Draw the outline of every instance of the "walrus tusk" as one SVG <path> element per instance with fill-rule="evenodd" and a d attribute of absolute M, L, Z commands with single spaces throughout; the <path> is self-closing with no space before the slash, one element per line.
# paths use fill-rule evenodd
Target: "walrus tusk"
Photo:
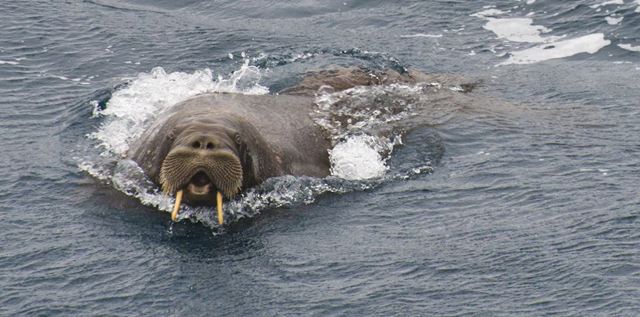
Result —
<path fill-rule="evenodd" d="M 218 218 L 220 225 L 222 225 L 224 221 L 223 218 L 222 199 L 222 195 L 218 190 L 217 195 L 217 204 Z"/>
<path fill-rule="evenodd" d="M 183 190 L 179 190 L 176 195 L 175 205 L 171 216 L 171 220 L 174 221 L 175 221 L 179 211 L 183 193 Z"/>

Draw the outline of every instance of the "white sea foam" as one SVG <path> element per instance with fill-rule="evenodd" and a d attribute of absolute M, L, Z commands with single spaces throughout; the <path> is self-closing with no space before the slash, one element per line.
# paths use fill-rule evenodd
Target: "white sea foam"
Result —
<path fill-rule="evenodd" d="M 443 34 L 413 34 L 411 35 L 402 35 L 399 37 L 404 38 L 439 38 L 443 37 Z"/>
<path fill-rule="evenodd" d="M 515 64 L 529 64 L 547 60 L 567 57 L 582 53 L 594 54 L 602 48 L 612 43 L 605 39 L 603 33 L 597 33 L 563 41 L 559 41 L 538 46 L 528 49 L 511 53 L 511 57 L 497 66 Z"/>
<path fill-rule="evenodd" d="M 498 66 L 514 64 L 529 64 L 551 59 L 563 58 L 575 55 L 581 53 L 588 53 L 592 54 L 611 43 L 611 41 L 605 39 L 603 33 L 592 34 L 576 38 L 565 40 L 565 36 L 542 36 L 543 33 L 550 33 L 552 30 L 540 25 L 533 25 L 533 20 L 528 18 L 511 18 L 501 19 L 488 17 L 492 15 L 503 14 L 504 12 L 495 9 L 491 9 L 471 15 L 487 20 L 487 23 L 482 27 L 493 32 L 500 38 L 510 42 L 523 43 L 539 43 L 539 45 L 525 50 L 510 52 L 510 59 L 497 65 Z M 611 24 L 617 24 L 621 22 L 622 18 L 607 17 L 607 22 Z M 593 6 L 595 8 L 612 4 L 622 4 L 621 1 L 610 1 Z"/>
<path fill-rule="evenodd" d="M 470 16 L 482 18 L 485 18 L 491 16 L 495 16 L 505 14 L 511 11 L 503 11 L 496 9 L 488 9 L 474 14 L 472 14 Z"/>
<path fill-rule="evenodd" d="M 618 44 L 619 47 L 624 49 L 627 50 L 636 52 L 640 52 L 640 46 L 635 46 L 635 47 L 629 44 Z"/>
<path fill-rule="evenodd" d="M 591 5 L 590 7 L 595 9 L 603 6 L 612 5 L 620 5 L 624 4 L 624 1 L 622 0 L 610 0 L 612 1 L 607 1 L 599 4 Z"/>
<path fill-rule="evenodd" d="M 549 33 L 552 30 L 540 25 L 533 25 L 533 20 L 528 18 L 517 18 L 503 19 L 487 18 L 488 22 L 482 27 L 493 32 L 499 37 L 513 42 L 519 42 L 536 43 L 549 42 L 557 39 L 557 37 L 552 37 L 542 38 L 541 33 Z"/>
<path fill-rule="evenodd" d="M 621 23 L 624 18 L 624 17 L 615 18 L 610 16 L 606 17 L 605 18 L 606 22 L 610 25 L 616 25 Z"/>

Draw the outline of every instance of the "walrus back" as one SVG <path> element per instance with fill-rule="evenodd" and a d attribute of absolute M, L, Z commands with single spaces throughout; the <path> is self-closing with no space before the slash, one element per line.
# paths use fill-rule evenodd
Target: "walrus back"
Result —
<path fill-rule="evenodd" d="M 152 180 L 157 182 L 161 164 L 171 148 L 170 135 L 176 126 L 193 121 L 201 121 L 209 118 L 213 121 L 228 118 L 239 118 L 251 124 L 269 144 L 280 160 L 289 167 L 288 171 L 293 175 L 305 175 L 323 177 L 328 175 L 330 166 L 328 155 L 330 143 L 324 130 L 316 124 L 309 115 L 314 108 L 312 97 L 277 95 L 251 95 L 216 93 L 206 93 L 176 104 L 158 115 L 157 119 L 130 148 L 128 157 L 138 163 Z"/>
<path fill-rule="evenodd" d="M 274 149 L 289 166 L 292 175 L 304 175 L 324 177 L 328 175 L 330 167 L 328 153 L 330 142 L 326 132 L 311 119 L 310 114 L 314 110 L 315 105 L 312 97 L 304 96 L 274 95 L 252 95 L 210 93 L 199 96 L 177 105 L 172 111 L 181 112 L 187 110 L 210 113 L 215 116 L 223 116 L 227 114 L 238 116 L 253 125 L 261 135 Z"/>

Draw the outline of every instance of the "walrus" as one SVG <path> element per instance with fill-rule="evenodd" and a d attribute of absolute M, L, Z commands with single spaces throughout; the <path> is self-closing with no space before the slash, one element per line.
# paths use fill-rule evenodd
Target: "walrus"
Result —
<path fill-rule="evenodd" d="M 166 195 L 176 195 L 176 201 L 171 220 L 176 218 L 182 200 L 191 205 L 217 205 L 219 222 L 223 223 L 222 201 L 232 199 L 241 192 L 272 177 L 285 175 L 325 177 L 330 174 L 329 150 L 331 145 L 328 133 L 311 119 L 310 114 L 315 108 L 313 95 L 319 91 L 339 91 L 357 86 L 384 85 L 395 83 L 414 83 L 432 80 L 431 76 L 414 70 L 399 72 L 394 70 L 374 71 L 364 67 L 326 69 L 310 73 L 296 85 L 282 90 L 277 94 L 259 95 L 250 95 L 223 93 L 205 93 L 174 105 L 159 115 L 157 119 L 131 147 L 128 154 L 162 190 Z"/>

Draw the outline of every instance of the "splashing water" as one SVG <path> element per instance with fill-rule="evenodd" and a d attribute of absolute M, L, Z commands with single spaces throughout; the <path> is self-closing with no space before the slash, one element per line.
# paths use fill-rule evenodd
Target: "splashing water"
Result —
<path fill-rule="evenodd" d="M 395 84 L 386 86 L 357 87 L 336 93 L 320 95 L 316 100 L 318 108 L 313 115 L 315 121 L 330 133 L 335 147 L 330 152 L 331 170 L 332 175 L 349 180 L 362 180 L 375 178 L 383 176 L 388 169 L 386 162 L 395 146 L 401 143 L 402 131 L 398 129 L 395 123 L 415 115 L 414 106 L 428 101 L 425 92 L 425 85 L 406 85 Z"/>
<path fill-rule="evenodd" d="M 387 169 L 386 161 L 375 148 L 380 141 L 372 136 L 368 135 L 361 135 L 357 136 L 351 136 L 330 150 L 331 174 L 349 180 L 354 180 L 369 179 L 383 176 Z"/>
<path fill-rule="evenodd" d="M 257 84 L 261 77 L 260 72 L 256 67 L 249 66 L 247 60 L 239 70 L 233 73 L 230 78 L 225 80 L 220 76 L 214 82 L 212 72 L 208 69 L 196 71 L 192 74 L 177 72 L 168 74 L 160 67 L 154 69 L 149 73 L 141 73 L 125 88 L 115 92 L 104 110 L 94 108 L 94 116 L 101 116 L 107 118 L 99 130 L 89 135 L 90 138 L 100 141 L 107 152 L 102 155 L 114 154 L 118 156 L 124 156 L 130 144 L 142 135 L 145 129 L 156 119 L 157 115 L 174 104 L 199 94 L 207 92 L 217 92 L 238 93 L 259 95 L 268 93 L 268 88 Z"/>
<path fill-rule="evenodd" d="M 312 203 L 318 195 L 328 192 L 341 193 L 371 188 L 384 180 L 385 173 L 388 169 L 386 162 L 394 146 L 401 142 L 400 133 L 394 130 L 393 123 L 413 115 L 411 106 L 418 102 L 424 102 L 426 97 L 420 86 L 390 85 L 392 86 L 359 87 L 336 93 L 317 96 L 316 101 L 318 109 L 310 116 L 330 133 L 335 147 L 329 151 L 333 175 L 324 179 L 288 176 L 273 178 L 249 190 L 234 200 L 225 203 L 226 221 L 231 222 L 244 217 L 251 217 L 266 209 L 291 205 Z M 209 92 L 221 92 L 259 95 L 268 93 L 268 89 L 258 83 L 263 75 L 257 67 L 250 66 L 246 59 L 244 64 L 226 80 L 220 75 L 215 80 L 211 69 L 199 70 L 191 74 L 181 72 L 167 73 L 161 68 L 155 68 L 149 73 L 142 73 L 130 81 L 127 86 L 115 92 L 103 110 L 98 107 L 98 101 L 91 102 L 95 107 L 93 116 L 103 120 L 98 130 L 86 137 L 97 142 L 96 147 L 103 149 L 99 156 L 91 155 L 79 160 L 79 167 L 96 178 L 109 183 L 118 190 L 162 211 L 170 212 L 175 198 L 164 195 L 135 162 L 124 158 L 129 147 L 162 112 L 177 103 L 199 94 Z M 183 206 L 177 219 L 202 223 L 211 228 L 219 227 L 215 213 L 211 208 Z M 406 178 L 407 174 L 395 177 Z"/>
<path fill-rule="evenodd" d="M 318 108 L 312 116 L 316 122 L 330 133 L 334 142 L 344 139 L 348 136 L 361 134 L 365 132 L 373 135 L 393 128 L 393 123 L 414 115 L 413 108 L 414 104 L 425 102 L 428 98 L 423 92 L 423 87 L 419 85 L 413 86 L 394 84 L 387 86 L 379 86 L 357 87 L 335 93 L 320 95 L 316 100 Z"/>

